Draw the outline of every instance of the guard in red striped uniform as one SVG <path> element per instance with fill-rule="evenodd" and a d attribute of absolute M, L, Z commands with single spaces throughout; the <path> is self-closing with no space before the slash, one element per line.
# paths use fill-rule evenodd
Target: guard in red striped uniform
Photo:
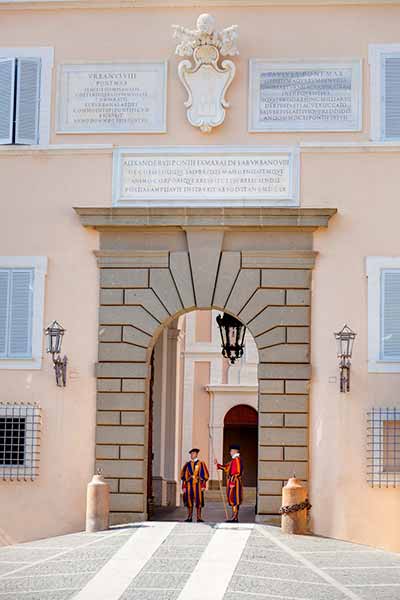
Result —
<path fill-rule="evenodd" d="M 242 481 L 243 471 L 243 463 L 240 454 L 240 446 L 237 444 L 232 444 L 230 448 L 231 461 L 224 465 L 219 463 L 215 458 L 215 463 L 218 469 L 226 471 L 226 490 L 228 502 L 232 509 L 232 518 L 227 521 L 230 522 L 238 522 L 239 518 L 239 507 L 243 500 L 243 485 Z"/>
<path fill-rule="evenodd" d="M 183 467 L 181 471 L 181 476 L 184 504 L 187 508 L 188 514 L 186 522 L 192 522 L 193 516 L 193 509 L 196 505 L 197 515 L 197 522 L 203 522 L 201 512 L 204 505 L 204 491 L 206 487 L 206 483 L 210 477 L 206 463 L 198 458 L 199 448 L 192 448 L 189 453 L 191 458 Z"/>

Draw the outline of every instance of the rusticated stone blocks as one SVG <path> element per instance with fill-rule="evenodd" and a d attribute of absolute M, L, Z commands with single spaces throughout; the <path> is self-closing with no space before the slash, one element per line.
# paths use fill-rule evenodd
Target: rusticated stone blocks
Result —
<path fill-rule="evenodd" d="M 298 477 L 308 479 L 308 385 L 311 374 L 309 342 L 310 330 L 310 286 L 314 253 L 287 253 L 281 256 L 277 253 L 223 251 L 221 233 L 208 233 L 206 249 L 202 244 L 202 234 L 189 234 L 189 251 L 114 253 L 100 258 L 99 362 L 97 366 L 98 385 L 96 451 L 97 465 L 104 469 L 104 474 L 111 487 L 111 522 L 115 523 L 146 518 L 147 473 L 148 383 L 151 348 L 163 326 L 185 311 L 198 308 L 215 307 L 235 315 L 245 323 L 252 334 L 259 350 L 259 423 L 258 512 L 262 515 L 276 514 L 279 508 L 282 484 L 295 472 Z"/>

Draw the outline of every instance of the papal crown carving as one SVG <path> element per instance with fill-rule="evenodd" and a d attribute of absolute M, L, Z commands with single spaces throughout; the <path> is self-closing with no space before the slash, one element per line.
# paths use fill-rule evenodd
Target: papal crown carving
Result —
<path fill-rule="evenodd" d="M 224 123 L 226 108 L 230 107 L 225 97 L 226 92 L 235 75 L 235 64 L 230 60 L 224 60 L 219 64 L 220 56 L 235 56 L 239 54 L 237 46 L 238 28 L 235 24 L 220 31 L 216 31 L 215 18 L 209 14 L 203 14 L 198 17 L 195 30 L 190 29 L 177 25 L 173 25 L 174 37 L 179 40 L 175 52 L 179 56 L 192 58 L 192 60 L 182 60 L 178 67 L 178 74 L 188 94 L 188 98 L 185 104 L 187 111 L 187 116 L 190 123 L 204 132 L 210 132 L 212 128 Z"/>

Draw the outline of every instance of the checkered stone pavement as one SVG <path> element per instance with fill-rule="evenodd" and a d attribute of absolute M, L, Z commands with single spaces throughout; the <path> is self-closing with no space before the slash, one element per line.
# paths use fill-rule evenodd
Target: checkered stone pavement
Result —
<path fill-rule="evenodd" d="M 152 522 L 117 527 L 97 534 L 79 533 L 0 548 L 0 600 L 202 600 L 400 600 L 400 555 L 346 542 L 314 536 L 290 536 L 283 534 L 278 527 L 249 524 L 212 524 Z"/>

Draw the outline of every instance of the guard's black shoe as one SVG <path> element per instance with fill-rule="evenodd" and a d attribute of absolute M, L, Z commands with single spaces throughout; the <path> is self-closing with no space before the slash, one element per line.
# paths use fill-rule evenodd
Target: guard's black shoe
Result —
<path fill-rule="evenodd" d="M 201 518 L 198 518 L 197 520 L 198 524 L 199 522 L 203 523 L 205 521 Z"/>
<path fill-rule="evenodd" d="M 188 517 L 184 522 L 192 522 L 192 517 Z"/>

